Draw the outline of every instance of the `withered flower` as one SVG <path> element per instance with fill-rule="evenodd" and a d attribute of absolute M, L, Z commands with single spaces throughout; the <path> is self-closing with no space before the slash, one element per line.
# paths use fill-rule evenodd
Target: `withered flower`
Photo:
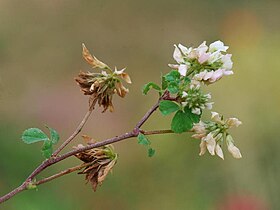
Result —
<path fill-rule="evenodd" d="M 127 92 L 128 94 L 128 89 L 123 86 L 121 79 L 122 79 L 128 83 L 131 83 L 131 80 L 128 74 L 123 71 L 126 69 L 119 70 L 115 69 L 114 73 L 107 65 L 100 61 L 88 51 L 83 43 L 83 56 L 86 61 L 94 68 L 98 68 L 107 70 L 108 72 L 104 71 L 104 70 L 100 73 L 85 72 L 81 71 L 75 79 L 85 96 L 86 95 L 90 95 L 89 104 L 90 110 L 94 109 L 96 102 L 98 105 L 103 107 L 103 112 L 109 109 L 111 113 L 114 109 L 112 101 L 113 96 L 116 92 L 120 97 L 124 98 Z"/>
<path fill-rule="evenodd" d="M 101 186 L 106 177 L 112 169 L 116 163 L 117 161 L 117 155 L 114 151 L 113 147 L 111 145 L 107 145 L 100 148 L 96 148 L 79 153 L 74 155 L 85 163 L 91 163 L 91 164 L 83 169 L 84 170 L 78 173 L 79 174 L 84 174 L 86 175 L 85 180 L 86 178 L 87 182 L 91 182 L 93 190 L 96 191 L 98 185 Z M 80 143 L 77 147 L 73 147 L 76 149 L 83 147 L 84 146 Z"/>

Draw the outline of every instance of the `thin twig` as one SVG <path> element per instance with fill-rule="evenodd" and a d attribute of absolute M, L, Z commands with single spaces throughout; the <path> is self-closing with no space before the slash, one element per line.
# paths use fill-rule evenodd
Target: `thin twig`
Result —
<path fill-rule="evenodd" d="M 161 134 L 174 133 L 174 131 L 170 130 L 154 130 L 150 131 L 141 131 L 141 133 L 143 133 L 145 135 L 154 135 Z"/>
<path fill-rule="evenodd" d="M 86 163 L 75 166 L 62 171 L 58 173 L 48 177 L 40 180 L 34 183 L 34 185 L 38 186 L 39 185 L 43 184 L 52 180 L 68 174 L 78 170 L 82 170 L 81 169 L 88 166 L 92 164 L 91 161 L 90 163 Z"/>
<path fill-rule="evenodd" d="M 57 156 L 61 150 L 62 150 L 77 136 L 81 131 L 83 127 L 87 121 L 91 114 L 93 110 L 94 109 L 90 109 L 86 114 L 79 125 L 70 137 L 63 142 L 60 147 L 56 150 L 55 151 L 52 156 Z"/>
<path fill-rule="evenodd" d="M 141 127 L 157 109 L 161 100 L 166 96 L 168 97 L 168 94 L 164 94 L 158 101 L 141 119 L 137 124 L 133 130 L 133 131 L 111 138 L 92 144 L 73 150 L 61 155 L 62 156 L 57 156 L 57 154 L 75 138 L 81 130 L 87 121 L 92 111 L 88 111 L 82 121 L 72 135 L 54 152 L 52 157 L 42 162 L 28 177 L 21 185 L 5 195 L 0 198 L 0 204 L 6 201 L 14 196 L 19 193 L 27 189 L 28 184 L 31 183 L 34 178 L 48 167 L 57 163 L 78 153 L 91 149 L 103 146 L 134 137 L 138 136 Z M 73 172 L 68 169 L 57 174 L 39 181 L 38 180 L 39 185 L 64 175 Z M 160 134 L 167 133 L 173 133 L 169 130 L 161 131 L 146 131 L 146 135 Z"/>

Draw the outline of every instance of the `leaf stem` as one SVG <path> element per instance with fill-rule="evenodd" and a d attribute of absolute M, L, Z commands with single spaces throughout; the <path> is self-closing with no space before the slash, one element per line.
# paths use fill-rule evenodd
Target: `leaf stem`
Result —
<path fill-rule="evenodd" d="M 174 133 L 170 130 L 166 130 L 144 131 L 139 129 L 149 118 L 157 109 L 161 100 L 172 100 L 167 90 L 160 98 L 155 105 L 152 106 L 140 120 L 136 125 L 133 131 L 125 133 L 121 135 L 98 142 L 68 152 L 59 156 L 57 156 L 80 132 L 84 126 L 92 112 L 93 109 L 90 109 L 86 114 L 79 125 L 73 133 L 53 154 L 50 158 L 42 162 L 27 178 L 21 185 L 5 195 L 0 198 L 0 204 L 8 200 L 13 197 L 17 194 L 27 189 L 28 184 L 30 184 L 34 178 L 48 167 L 57 163 L 78 153 L 91 149 L 103 146 L 121 141 L 127 139 L 138 136 L 139 132 L 141 132 L 146 135 L 164 134 L 169 133 Z M 41 180 L 35 183 L 35 184 L 39 185 L 45 183 L 74 171 L 79 170 L 81 166 L 75 166 L 75 167 L 67 169 L 58 173 L 54 175 Z"/>

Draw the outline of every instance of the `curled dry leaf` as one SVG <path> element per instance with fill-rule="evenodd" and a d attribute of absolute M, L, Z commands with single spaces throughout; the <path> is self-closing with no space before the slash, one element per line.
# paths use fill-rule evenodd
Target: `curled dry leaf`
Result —
<path fill-rule="evenodd" d="M 85 44 L 82 44 L 82 53 L 83 57 L 87 62 L 89 64 L 93 67 L 91 68 L 98 68 L 105 69 L 109 68 L 106 64 L 97 59 L 95 56 L 91 55 L 89 51 L 86 47 Z"/>
<path fill-rule="evenodd" d="M 107 145 L 100 148 L 96 148 L 92 149 L 74 155 L 85 163 L 93 163 L 83 169 L 79 174 L 84 174 L 86 175 L 85 179 L 92 184 L 92 187 L 95 192 L 97 188 L 97 187 L 102 185 L 103 182 L 116 163 L 117 161 L 117 155 L 114 151 L 112 146 L 111 145 Z M 84 146 L 80 143 L 77 147 L 73 147 L 76 149 L 83 147 Z"/>

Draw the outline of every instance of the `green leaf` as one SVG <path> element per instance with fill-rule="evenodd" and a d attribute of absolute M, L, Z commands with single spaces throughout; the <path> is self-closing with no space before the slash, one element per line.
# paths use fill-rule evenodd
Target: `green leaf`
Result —
<path fill-rule="evenodd" d="M 180 74 L 177 70 L 173 70 L 171 71 L 167 74 L 164 76 L 166 81 L 168 82 L 172 82 L 176 81 L 180 79 Z"/>
<path fill-rule="evenodd" d="M 171 127 L 172 130 L 176 133 L 181 133 L 190 130 L 193 126 L 194 123 L 198 123 L 200 119 L 200 116 L 192 113 L 191 110 L 186 107 L 185 107 L 184 111 L 178 110 L 172 120 Z"/>
<path fill-rule="evenodd" d="M 22 135 L 21 139 L 26 143 L 29 144 L 41 141 L 45 141 L 49 140 L 48 136 L 41 130 L 37 128 L 30 128 L 26 130 L 25 130 Z"/>
<path fill-rule="evenodd" d="M 148 151 L 148 156 L 151 157 L 155 155 L 155 150 L 153 148 L 149 148 Z"/>
<path fill-rule="evenodd" d="M 47 128 L 49 129 L 50 133 L 51 140 L 53 144 L 55 144 L 59 141 L 60 137 L 57 131 L 51 128 L 46 125 Z"/>
<path fill-rule="evenodd" d="M 172 101 L 166 100 L 164 100 L 160 102 L 159 107 L 160 112 L 164 115 L 167 115 L 171 113 L 179 110 L 180 108 L 178 104 Z"/>
<path fill-rule="evenodd" d="M 179 83 L 175 82 L 171 82 L 168 84 L 168 88 L 167 88 L 170 93 L 172 94 L 176 94 L 179 90 Z"/>
<path fill-rule="evenodd" d="M 52 147 L 53 145 L 52 141 L 48 140 L 49 141 L 45 141 L 43 145 L 42 150 L 41 150 L 44 157 L 47 158 L 51 157 L 51 156 L 53 152 L 53 147 Z"/>
<path fill-rule="evenodd" d="M 153 88 L 154 89 L 158 91 L 162 90 L 161 89 L 158 85 L 152 82 L 150 82 L 145 85 L 144 86 L 142 90 L 143 94 L 146 95 L 148 95 L 146 94 L 150 91 L 149 90 Z"/>
<path fill-rule="evenodd" d="M 138 144 L 144 145 L 147 146 L 151 144 L 151 143 L 146 137 L 146 136 L 141 133 L 139 133 L 138 137 L 137 135 L 138 140 Z"/>

